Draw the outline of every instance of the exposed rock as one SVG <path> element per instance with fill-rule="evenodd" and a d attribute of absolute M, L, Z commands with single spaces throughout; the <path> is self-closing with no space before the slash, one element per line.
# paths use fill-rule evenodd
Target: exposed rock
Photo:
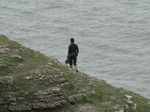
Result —
<path fill-rule="evenodd" d="M 125 95 L 128 100 L 129 100 L 133 97 L 132 96 L 128 95 Z"/>
<path fill-rule="evenodd" d="M 35 93 L 34 93 L 33 97 L 30 97 L 30 99 L 27 103 L 26 100 L 28 96 L 26 96 L 24 95 L 17 98 L 13 97 L 8 98 L 7 100 L 9 103 L 8 109 L 12 111 L 28 111 L 34 109 L 41 109 L 39 110 L 46 109 L 52 109 L 54 108 L 63 106 L 66 102 L 64 98 L 60 92 L 60 88 L 55 87 L 44 91 L 39 91 Z M 1 104 L 2 102 L 2 100 L 0 100 Z"/>
<path fill-rule="evenodd" d="M 10 51 L 10 48 L 7 47 L 10 45 L 6 44 L 2 44 L 1 46 L 0 44 L 0 51 L 1 53 L 5 53 Z"/>
<path fill-rule="evenodd" d="M 76 109 L 77 107 L 77 112 L 105 112 L 99 108 L 98 109 L 95 105 L 88 103 L 82 103 L 78 105 L 77 105 Z"/>
<path fill-rule="evenodd" d="M 137 104 L 135 104 L 132 100 L 132 96 L 128 95 L 125 95 L 126 99 L 127 97 L 127 101 L 130 105 L 131 104 L 133 110 L 136 110 L 137 106 Z"/>
<path fill-rule="evenodd" d="M 137 107 L 137 104 L 133 104 L 135 105 L 132 107 L 135 111 Z"/>
<path fill-rule="evenodd" d="M 13 85 L 14 79 L 10 76 L 2 76 L 4 77 L 0 77 L 0 87 L 8 87 Z"/>
<path fill-rule="evenodd" d="M 51 88 L 51 91 L 54 93 L 60 93 L 60 88 L 56 87 L 52 87 L 54 88 Z"/>
<path fill-rule="evenodd" d="M 50 59 L 46 57 L 42 54 L 34 51 L 28 48 L 26 48 L 14 42 L 9 40 L 4 36 L 0 35 L 0 111 L 4 109 L 4 110 L 12 112 L 68 112 L 72 111 L 81 112 L 108 112 L 112 110 L 112 112 L 124 112 L 129 111 L 138 112 L 142 109 L 146 109 L 144 111 L 148 112 L 150 106 L 150 101 L 138 95 L 136 95 L 128 91 L 118 89 L 111 86 L 104 81 L 95 78 L 87 75 L 83 73 L 77 73 L 73 70 L 69 70 L 68 68 L 64 66 L 57 60 Z M 133 100 L 137 98 L 137 101 Z"/>
<path fill-rule="evenodd" d="M 32 80 L 34 78 L 31 74 L 31 76 L 26 76 L 25 78 L 28 80 Z"/>
<path fill-rule="evenodd" d="M 71 84 L 67 82 L 62 84 L 59 86 L 67 88 L 71 88 Z"/>
<path fill-rule="evenodd" d="M 0 71 L 2 71 L 8 68 L 8 66 L 4 64 L 0 64 Z"/>
<path fill-rule="evenodd" d="M 76 94 L 78 95 L 73 95 L 69 96 L 69 98 L 68 99 L 70 103 L 75 103 L 83 100 L 83 95 L 81 94 Z"/>
<path fill-rule="evenodd" d="M 10 104 L 8 108 L 9 110 L 14 111 L 28 111 L 32 109 L 32 107 L 29 102 L 19 102 L 17 103 L 14 102 L 10 103 Z"/>
<path fill-rule="evenodd" d="M 127 102 L 131 104 L 134 102 L 130 99 L 132 99 L 132 96 L 128 95 L 125 95 L 127 99 Z"/>

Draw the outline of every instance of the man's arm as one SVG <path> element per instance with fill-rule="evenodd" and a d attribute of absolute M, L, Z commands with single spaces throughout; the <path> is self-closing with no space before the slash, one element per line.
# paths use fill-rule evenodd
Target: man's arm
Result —
<path fill-rule="evenodd" d="M 70 52 L 69 46 L 68 45 L 68 55 Z"/>
<path fill-rule="evenodd" d="M 69 45 L 68 48 L 68 54 L 71 54 L 72 52 L 71 45 Z"/>

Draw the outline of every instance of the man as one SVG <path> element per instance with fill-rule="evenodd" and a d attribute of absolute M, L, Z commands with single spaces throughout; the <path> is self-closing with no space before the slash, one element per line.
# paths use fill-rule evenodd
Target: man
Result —
<path fill-rule="evenodd" d="M 70 44 L 68 48 L 68 52 L 69 60 L 70 68 L 72 68 L 73 63 L 74 65 L 74 66 L 76 70 L 76 72 L 78 72 L 77 65 L 77 57 L 79 52 L 78 45 L 74 43 L 74 38 L 71 38 L 70 40 Z"/>

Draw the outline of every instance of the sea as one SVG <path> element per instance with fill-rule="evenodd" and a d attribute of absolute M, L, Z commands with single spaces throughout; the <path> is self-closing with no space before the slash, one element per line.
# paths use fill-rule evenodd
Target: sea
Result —
<path fill-rule="evenodd" d="M 68 47 L 70 43 L 70 38 L 74 38 L 76 43 L 79 48 L 78 62 L 77 62 L 79 71 L 87 74 L 93 77 L 104 80 L 108 83 L 118 88 L 123 88 L 132 91 L 141 95 L 146 98 L 150 99 L 150 0 L 0 0 L 0 34 L 6 35 L 10 39 L 16 41 L 25 46 L 34 50 L 39 51 L 44 54 L 48 57 L 59 60 L 62 64 L 68 66 L 64 63 L 67 57 Z"/>

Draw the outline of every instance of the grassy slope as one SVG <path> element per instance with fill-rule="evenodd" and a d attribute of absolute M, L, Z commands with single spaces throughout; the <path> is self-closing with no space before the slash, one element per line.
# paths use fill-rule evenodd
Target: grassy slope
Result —
<path fill-rule="evenodd" d="M 76 74 L 76 73 L 69 71 L 67 67 L 62 65 L 58 62 L 49 58 L 46 57 L 42 54 L 34 51 L 30 49 L 26 48 L 19 44 L 15 42 L 9 40 L 4 36 L 0 35 L 0 45 L 6 45 L 10 50 L 9 49 L 9 54 L 13 54 L 23 57 L 21 58 L 12 58 L 12 56 L 5 56 L 4 58 L 0 59 L 0 64 L 5 64 L 5 67 L 1 67 L 0 74 L 0 76 L 9 75 L 7 76 L 11 75 L 14 79 L 14 87 L 19 86 L 25 91 L 31 92 L 31 93 L 39 90 L 46 89 L 54 85 L 42 86 L 44 85 L 42 81 L 33 81 L 33 82 L 26 80 L 23 76 L 28 74 L 30 76 L 32 70 L 35 69 L 39 70 L 40 69 L 44 69 L 47 64 L 48 63 L 52 63 L 53 65 L 52 69 L 55 68 L 59 69 L 64 75 L 66 79 L 71 85 L 71 87 L 61 87 L 61 90 L 66 100 L 67 100 L 69 95 L 78 93 L 84 94 L 84 98 L 82 102 L 94 104 L 96 107 L 106 112 L 114 112 L 119 108 L 124 108 L 125 112 L 135 112 L 134 108 L 133 110 L 134 104 L 136 104 L 136 112 L 150 112 L 150 100 L 144 98 L 139 95 L 136 94 L 122 89 L 115 88 L 101 80 L 98 80 L 81 73 Z M 76 112 L 77 111 L 75 107 L 71 104 L 68 101 L 67 103 L 63 109 L 66 111 L 72 112 Z M 134 102 L 133 104 L 128 102 L 126 97 L 124 95 L 128 95 L 132 96 L 132 101 Z M 0 108 L 1 112 L 10 112 L 2 105 L 0 105 Z M 7 91 L 9 91 L 4 88 L 3 87 L 0 91 L 1 95 Z M 48 74 L 47 75 L 55 74 L 57 73 L 52 73 L 52 71 L 50 71 L 44 74 Z M 0 55 L 3 55 L 2 51 L 1 53 L 0 51 Z M 113 108 L 117 106 L 117 109 Z"/>

